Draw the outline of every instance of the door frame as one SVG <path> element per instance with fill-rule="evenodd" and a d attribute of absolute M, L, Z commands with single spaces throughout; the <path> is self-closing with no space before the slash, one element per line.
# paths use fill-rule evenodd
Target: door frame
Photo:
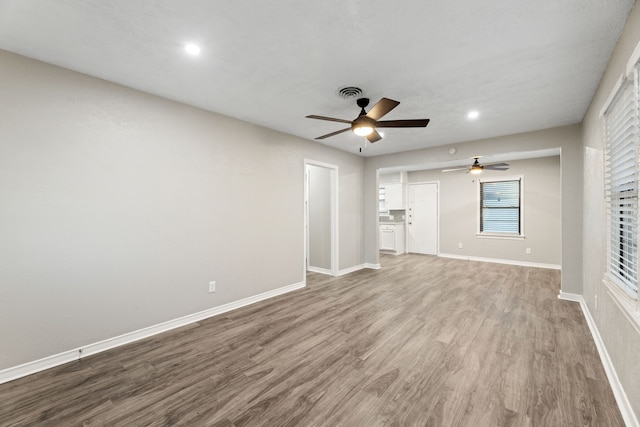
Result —
<path fill-rule="evenodd" d="M 407 184 L 407 211 L 409 204 L 409 194 L 410 196 L 409 187 L 411 186 L 429 184 L 435 184 L 436 186 L 437 215 L 436 222 L 436 256 L 440 256 L 440 194 L 439 187 L 440 181 L 420 181 L 418 182 L 412 182 Z M 409 226 L 407 226 L 405 239 L 406 249 L 407 253 L 409 253 Z"/>
<path fill-rule="evenodd" d="M 338 202 L 338 175 L 339 169 L 337 165 L 327 163 L 305 158 L 304 161 L 304 193 L 303 204 L 304 226 L 303 230 L 304 240 L 303 275 L 306 279 L 306 274 L 308 269 L 309 251 L 309 214 L 308 210 L 309 194 L 309 185 L 308 166 L 314 166 L 324 168 L 330 170 L 330 198 L 331 202 L 330 211 L 331 233 L 330 237 L 331 241 L 330 246 L 331 254 L 330 258 L 331 262 L 331 266 L 329 272 L 319 271 L 322 273 L 338 276 L 339 261 Z"/>

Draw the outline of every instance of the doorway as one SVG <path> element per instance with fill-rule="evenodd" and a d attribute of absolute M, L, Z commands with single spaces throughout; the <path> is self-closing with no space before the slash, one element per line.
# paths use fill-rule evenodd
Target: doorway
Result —
<path fill-rule="evenodd" d="M 304 201 L 305 223 L 305 272 L 310 271 L 337 276 L 338 272 L 338 219 L 337 215 L 338 199 L 338 166 L 310 160 L 305 160 L 305 194 Z"/>
<path fill-rule="evenodd" d="M 438 193 L 438 182 L 426 182 L 424 183 L 414 183 L 408 184 L 408 213 L 407 230 L 408 252 L 421 254 L 438 255 L 439 206 Z"/>

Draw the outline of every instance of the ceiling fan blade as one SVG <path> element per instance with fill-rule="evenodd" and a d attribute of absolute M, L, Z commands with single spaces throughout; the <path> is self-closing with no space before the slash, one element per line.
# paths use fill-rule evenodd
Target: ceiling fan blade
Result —
<path fill-rule="evenodd" d="M 385 128 L 392 128 L 415 127 L 426 127 L 431 119 L 416 119 L 414 120 L 401 120 L 379 121 L 376 123 L 376 127 Z"/>
<path fill-rule="evenodd" d="M 454 168 L 441 170 L 441 172 L 448 172 L 464 170 L 468 170 L 468 167 L 461 167 L 457 168 Z"/>
<path fill-rule="evenodd" d="M 494 170 L 505 171 L 509 169 L 509 164 L 505 163 L 498 163 L 494 164 L 484 165 L 484 169 L 490 170 Z"/>
<path fill-rule="evenodd" d="M 347 128 L 340 130 L 315 138 L 317 140 L 324 139 L 329 137 L 334 136 L 341 133 L 351 130 L 351 128 Z"/>
<path fill-rule="evenodd" d="M 367 140 L 371 143 L 374 143 L 382 139 L 382 137 L 377 131 L 373 130 L 370 134 L 366 136 Z"/>
<path fill-rule="evenodd" d="M 376 103 L 366 115 L 368 117 L 372 119 L 377 121 L 396 107 L 400 102 L 386 98 L 382 98 L 378 103 Z"/>
<path fill-rule="evenodd" d="M 342 119 L 334 118 L 323 116 L 313 115 L 309 115 L 305 117 L 308 118 L 329 121 L 344 123 L 350 124 L 353 121 Z"/>

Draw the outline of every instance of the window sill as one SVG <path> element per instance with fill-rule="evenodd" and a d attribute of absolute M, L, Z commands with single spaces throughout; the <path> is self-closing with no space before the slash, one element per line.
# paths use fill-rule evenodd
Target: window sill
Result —
<path fill-rule="evenodd" d="M 526 236 L 522 235 L 498 234 L 482 233 L 477 233 L 476 236 L 478 238 L 494 239 L 511 240 L 524 240 Z"/>
<path fill-rule="evenodd" d="M 637 331 L 640 335 L 640 312 L 637 307 L 638 305 L 638 301 L 630 296 L 628 294 L 609 278 L 605 276 L 603 279 L 603 283 L 607 289 L 607 293 L 611 296 L 613 300 Z"/>

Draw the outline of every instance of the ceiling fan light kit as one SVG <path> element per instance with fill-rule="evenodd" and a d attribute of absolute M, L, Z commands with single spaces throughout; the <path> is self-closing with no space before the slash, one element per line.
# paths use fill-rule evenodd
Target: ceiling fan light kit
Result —
<path fill-rule="evenodd" d="M 361 136 L 366 136 L 372 133 L 373 131 L 373 127 L 368 126 L 364 125 L 352 125 L 352 130 L 356 135 Z"/>
<path fill-rule="evenodd" d="M 354 133 L 359 136 L 366 136 L 370 135 L 373 131 L 375 127 L 376 121 L 373 119 L 367 116 L 367 111 L 366 113 L 365 108 L 369 103 L 369 98 L 359 98 L 357 101 L 357 105 L 361 107 L 361 111 L 359 115 L 352 123 L 351 128 Z"/>
<path fill-rule="evenodd" d="M 401 103 L 387 98 L 383 98 L 371 108 L 368 114 L 365 110 L 369 103 L 369 98 L 359 98 L 356 103 L 361 109 L 360 113 L 357 118 L 352 121 L 324 116 L 312 115 L 306 116 L 307 118 L 351 124 L 350 127 L 315 138 L 317 140 L 324 139 L 351 130 L 355 134 L 359 136 L 364 136 L 371 144 L 383 138 L 376 130 L 376 128 L 395 128 L 418 127 L 425 127 L 429 124 L 429 119 L 406 120 L 393 120 L 381 121 L 380 119 Z"/>
<path fill-rule="evenodd" d="M 469 169 L 469 173 L 476 175 L 480 174 L 483 172 L 484 166 L 480 165 L 478 160 L 480 156 L 476 156 L 473 164 Z"/>

